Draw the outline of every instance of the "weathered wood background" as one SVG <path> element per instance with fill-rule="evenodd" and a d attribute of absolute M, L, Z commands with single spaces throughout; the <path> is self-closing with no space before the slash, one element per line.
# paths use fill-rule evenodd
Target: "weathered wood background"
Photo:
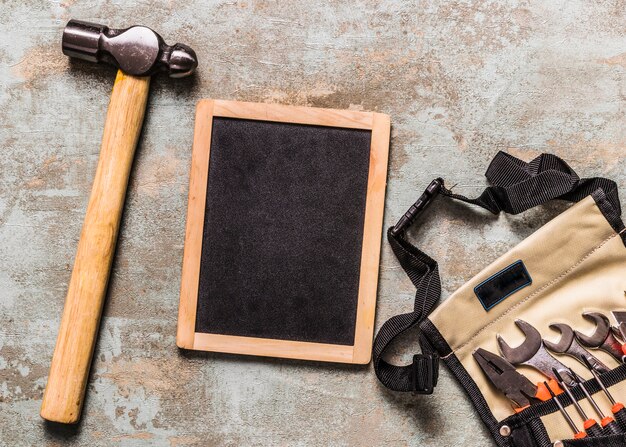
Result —
<path fill-rule="evenodd" d="M 206 97 L 379 111 L 391 114 L 393 127 L 385 226 L 393 224 L 434 176 L 443 175 L 461 192 L 474 196 L 484 184 L 483 172 L 494 153 L 502 148 L 527 160 L 546 150 L 564 157 L 583 174 L 614 177 L 626 193 L 626 8 L 622 0 L 511 1 L 272 1 L 266 0 L 165 2 L 4 0 L 0 6 L 0 444 L 8 446 L 88 445 L 93 446 L 322 445 L 477 446 L 492 445 L 463 392 L 445 369 L 434 397 L 390 394 L 378 384 L 371 367 L 364 368 L 207 354 L 184 354 L 174 346 L 195 101 Z M 96 165 L 106 108 L 115 70 L 67 60 L 60 52 L 60 35 L 65 22 L 71 17 L 123 27 L 138 23 L 154 27 L 170 42 L 179 41 L 192 45 L 201 60 L 197 76 L 190 81 L 154 80 L 144 132 L 132 176 L 122 230 L 82 424 L 72 429 L 47 426 L 38 414 L 72 263 Z M 421 245 L 440 261 L 445 296 L 563 207 L 551 206 L 516 217 L 495 218 L 440 202 L 424 220 L 433 226 L 419 233 Z M 377 324 L 412 307 L 413 288 L 384 242 Z M 408 362 L 417 348 L 414 338 L 397 345 L 397 360 Z"/>

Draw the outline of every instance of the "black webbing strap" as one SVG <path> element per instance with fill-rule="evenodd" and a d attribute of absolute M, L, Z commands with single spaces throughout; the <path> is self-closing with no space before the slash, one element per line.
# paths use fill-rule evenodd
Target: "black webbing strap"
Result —
<path fill-rule="evenodd" d="M 453 193 L 445 188 L 443 179 L 435 179 L 396 225 L 388 229 L 388 240 L 395 255 L 417 290 L 413 311 L 393 317 L 383 324 L 374 341 L 373 350 L 374 367 L 378 378 L 387 387 L 396 391 L 410 391 L 422 394 L 431 394 L 437 382 L 439 358 L 425 337 L 420 336 L 421 354 L 414 355 L 412 365 L 396 366 L 384 361 L 383 356 L 389 344 L 402 333 L 416 326 L 428 316 L 440 299 L 441 286 L 437 262 L 406 240 L 406 230 L 431 201 L 439 194 L 484 208 L 495 214 L 503 211 L 510 214 L 517 214 L 554 199 L 576 202 L 601 189 L 618 217 L 621 212 L 616 182 L 603 178 L 581 179 L 563 160 L 553 154 L 543 154 L 528 163 L 500 151 L 489 165 L 486 176 L 491 185 L 475 200 Z"/>
<path fill-rule="evenodd" d="M 442 194 L 468 203 L 477 205 L 495 214 L 501 211 L 511 214 L 518 214 L 534 207 L 555 199 L 577 202 L 590 195 L 597 190 L 602 190 L 617 213 L 621 216 L 621 211 L 617 185 L 614 181 L 604 178 L 598 178 L 580 179 L 574 170 L 562 159 L 552 154 L 543 154 L 527 163 L 504 152 L 499 152 L 492 161 L 486 173 L 486 177 L 492 186 L 486 188 L 484 192 L 476 199 L 469 199 L 463 196 L 454 194 L 444 188 Z"/>

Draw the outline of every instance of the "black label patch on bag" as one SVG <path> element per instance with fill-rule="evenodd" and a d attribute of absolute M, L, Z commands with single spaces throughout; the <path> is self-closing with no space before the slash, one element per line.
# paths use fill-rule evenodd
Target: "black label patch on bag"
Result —
<path fill-rule="evenodd" d="M 532 280 L 523 262 L 519 260 L 501 271 L 492 276 L 474 288 L 476 295 L 485 309 L 489 310 L 508 297 L 518 291 L 532 284 Z"/>

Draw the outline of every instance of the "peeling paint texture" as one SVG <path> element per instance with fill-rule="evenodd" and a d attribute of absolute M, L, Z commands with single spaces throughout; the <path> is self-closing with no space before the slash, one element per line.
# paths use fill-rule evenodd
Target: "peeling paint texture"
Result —
<path fill-rule="evenodd" d="M 442 1 L 364 0 L 301 2 L 260 0 L 163 1 L 77 0 L 4 0 L 0 9 L 0 406 L 0 445 L 5 446 L 322 446 L 487 446 L 493 444 L 463 392 L 444 367 L 434 396 L 395 395 L 379 385 L 371 368 L 184 352 L 174 346 L 195 104 L 202 97 L 377 111 L 392 115 L 392 136 L 385 227 L 394 223 L 432 178 L 442 174 L 462 194 L 477 195 L 484 185 L 483 172 L 498 149 L 529 160 L 545 150 L 560 155 L 585 176 L 602 175 L 616 179 L 626 198 L 626 11 L 622 0 L 584 1 L 462 0 Z M 81 425 L 65 428 L 42 422 L 39 411 L 73 260 L 96 166 L 107 103 L 116 70 L 68 60 L 60 51 L 61 30 L 69 17 L 123 27 L 138 23 L 153 27 L 171 43 L 178 41 L 192 45 L 201 60 L 196 78 L 184 80 L 154 79 L 145 125 L 132 174 L 122 229 Z M 493 217 L 442 201 L 430 209 L 419 235 L 420 244 L 440 262 L 445 298 L 480 269 L 564 208 L 556 203 L 515 217 Z M 390 316 L 411 310 L 414 290 L 384 241 L 377 313 L 377 328 Z M 407 363 L 418 348 L 415 335 L 393 347 L 395 360 Z"/>

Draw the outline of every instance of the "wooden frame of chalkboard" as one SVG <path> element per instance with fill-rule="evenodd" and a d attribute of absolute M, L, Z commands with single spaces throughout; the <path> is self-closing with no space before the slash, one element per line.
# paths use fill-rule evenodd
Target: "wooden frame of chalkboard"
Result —
<path fill-rule="evenodd" d="M 371 359 L 384 205 L 390 132 L 390 120 L 388 115 L 370 112 L 314 108 L 206 99 L 197 103 L 184 251 L 177 337 L 177 345 L 184 349 L 344 363 L 367 364 Z M 203 228 L 207 203 L 209 167 L 214 117 L 235 119 L 366 130 L 371 132 L 368 172 L 358 286 L 355 331 L 352 345 L 324 343 L 210 333 L 196 331 L 196 316 L 198 303 L 203 237 Z"/>

